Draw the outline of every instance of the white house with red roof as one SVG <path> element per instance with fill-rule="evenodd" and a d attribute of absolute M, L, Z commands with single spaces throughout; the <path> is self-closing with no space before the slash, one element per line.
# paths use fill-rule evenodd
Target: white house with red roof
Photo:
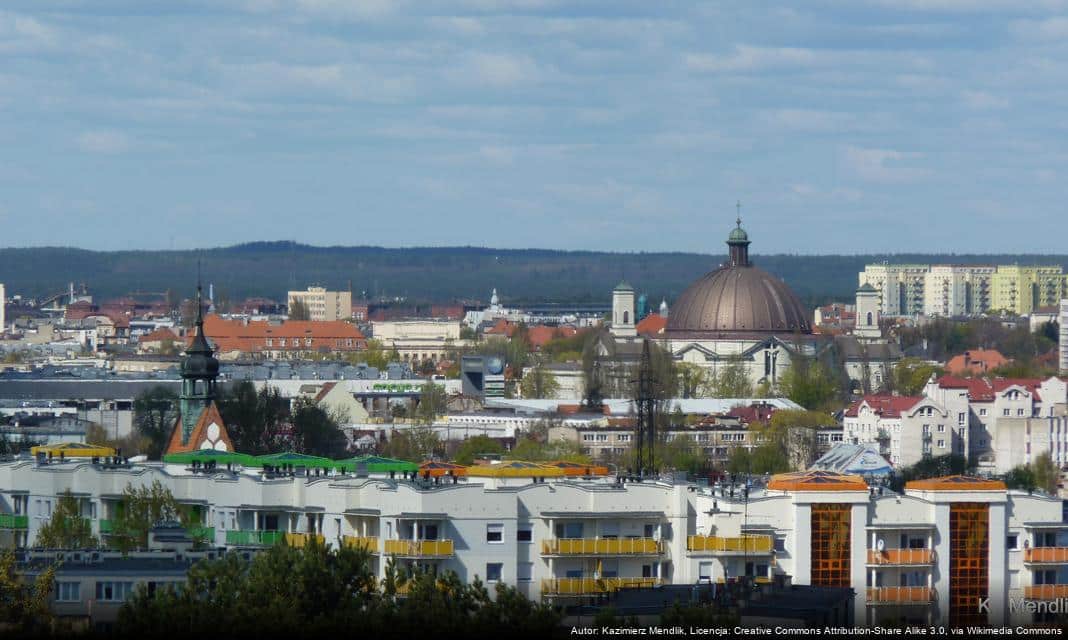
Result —
<path fill-rule="evenodd" d="M 880 394 L 865 396 L 848 407 L 845 413 L 843 424 L 845 441 L 854 444 L 878 443 L 880 453 L 896 467 L 909 466 L 919 461 L 925 456 L 935 457 L 952 453 L 963 454 L 967 449 L 967 427 L 954 424 L 949 411 L 933 399 L 922 396 L 897 396 Z"/>

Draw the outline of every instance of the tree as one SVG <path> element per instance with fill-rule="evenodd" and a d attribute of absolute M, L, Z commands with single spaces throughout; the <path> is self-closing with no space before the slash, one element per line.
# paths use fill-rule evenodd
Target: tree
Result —
<path fill-rule="evenodd" d="M 86 433 L 86 443 L 101 445 L 123 451 L 124 455 L 137 455 L 147 452 L 151 445 L 150 441 L 135 430 L 122 438 L 110 438 L 105 428 L 97 423 L 89 424 Z"/>
<path fill-rule="evenodd" d="M 130 484 L 125 488 L 112 524 L 112 532 L 109 539 L 109 545 L 124 552 L 147 548 L 150 530 L 159 523 L 167 521 L 176 521 L 187 527 L 192 522 L 191 510 L 177 501 L 169 489 L 156 479 L 150 487 L 143 486 L 135 488 Z"/>
<path fill-rule="evenodd" d="M 235 450 L 252 455 L 262 455 L 277 452 L 286 446 L 287 437 L 284 433 L 290 419 L 288 401 L 281 396 L 277 388 L 266 385 L 257 392 L 252 382 L 245 380 L 230 386 L 220 397 L 217 404 Z"/>
<path fill-rule="evenodd" d="M 783 449 L 769 442 L 749 450 L 740 446 L 733 447 L 727 464 L 727 469 L 730 473 L 739 474 L 755 474 L 778 473 L 789 471 L 790 465 L 786 454 Z"/>
<path fill-rule="evenodd" d="M 790 399 L 807 409 L 814 410 L 827 407 L 836 396 L 838 389 L 832 376 L 824 364 L 811 358 L 795 353 L 791 365 L 779 379 L 779 390 Z"/>
<path fill-rule="evenodd" d="M 1013 468 L 1004 475 L 1003 479 L 1008 489 L 1016 489 L 1026 491 L 1033 491 L 1037 486 L 1034 472 L 1029 465 L 1020 465 Z"/>
<path fill-rule="evenodd" d="M 918 395 L 931 377 L 933 375 L 937 377 L 942 375 L 945 371 L 940 367 L 926 362 L 917 358 L 904 358 L 894 366 L 892 376 L 894 389 L 900 394 L 906 396 Z"/>
<path fill-rule="evenodd" d="M 682 398 L 694 398 L 703 396 L 708 392 L 710 385 L 711 377 L 704 367 L 690 363 L 683 362 L 676 365 L 679 380 L 678 387 Z"/>
<path fill-rule="evenodd" d="M 904 485 L 909 481 L 941 477 L 945 476 L 967 474 L 971 469 L 969 461 L 963 456 L 956 454 L 947 454 L 942 456 L 932 457 L 925 457 L 911 466 L 902 469 L 892 478 L 891 488 L 896 491 L 904 490 Z"/>
<path fill-rule="evenodd" d="M 454 461 L 458 464 L 465 465 L 470 465 L 481 454 L 504 454 L 504 447 L 496 440 L 484 435 L 478 435 L 467 439 L 459 446 L 454 457 Z"/>
<path fill-rule="evenodd" d="M 143 392 L 135 398 L 133 405 L 133 421 L 135 430 L 149 442 L 145 453 L 151 459 L 159 459 L 174 428 L 178 417 L 178 396 L 174 391 L 162 386 L 155 386 Z"/>
<path fill-rule="evenodd" d="M 383 448 L 382 452 L 385 456 L 409 461 L 418 462 L 434 456 L 442 450 L 442 445 L 436 433 L 430 428 L 426 426 L 413 426 L 408 429 L 393 431 L 388 442 Z"/>
<path fill-rule="evenodd" d="M 438 415 L 445 413 L 447 406 L 447 398 L 444 386 L 427 381 L 424 385 L 420 393 L 418 404 L 416 408 L 416 415 L 418 419 L 426 424 L 432 424 Z"/>
<path fill-rule="evenodd" d="M 708 388 L 711 396 L 718 398 L 747 398 L 752 396 L 753 390 L 746 364 L 740 358 L 730 358 L 724 364 L 708 374 Z"/>
<path fill-rule="evenodd" d="M 38 532 L 35 541 L 35 546 L 40 548 L 69 549 L 90 549 L 99 547 L 99 541 L 93 534 L 90 520 L 82 516 L 79 503 L 69 490 L 60 496 L 55 509 L 49 520 Z"/>
<path fill-rule="evenodd" d="M 555 376 L 546 369 L 541 364 L 532 368 L 527 369 L 522 379 L 520 386 L 522 397 L 527 398 L 555 398 L 559 390 L 560 386 Z"/>
<path fill-rule="evenodd" d="M 23 636 L 48 635 L 53 619 L 50 607 L 51 595 L 55 578 L 55 567 L 51 566 L 42 571 L 32 583 L 28 584 L 25 575 L 18 569 L 14 552 L 10 549 L 2 549 L 0 553 L 0 635 L 6 635 L 10 632 Z"/>
<path fill-rule="evenodd" d="M 306 321 L 310 320 L 310 311 L 307 304 L 302 299 L 293 299 L 288 310 L 288 319 L 296 321 Z"/>
<path fill-rule="evenodd" d="M 775 457 L 776 462 L 780 456 L 787 461 L 790 468 L 801 470 L 808 468 L 815 460 L 815 453 L 818 431 L 823 428 L 834 427 L 837 423 L 833 416 L 822 412 L 802 410 L 777 410 L 771 416 L 767 424 L 754 425 L 753 431 L 757 441 L 777 450 L 779 455 Z"/>
<path fill-rule="evenodd" d="M 300 453 L 331 458 L 340 458 L 345 456 L 348 446 L 347 439 L 339 427 L 337 419 L 307 399 L 300 399 L 295 402 L 292 417 L 293 439 L 294 449 Z"/>
<path fill-rule="evenodd" d="M 1058 485 L 1060 481 L 1060 470 L 1052 460 L 1050 453 L 1046 452 L 1036 457 L 1031 465 L 1033 470 L 1036 487 L 1041 490 L 1050 495 L 1056 496 Z"/>

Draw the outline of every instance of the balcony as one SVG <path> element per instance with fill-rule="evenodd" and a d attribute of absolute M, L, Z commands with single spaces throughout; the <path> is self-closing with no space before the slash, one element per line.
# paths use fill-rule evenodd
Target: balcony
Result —
<path fill-rule="evenodd" d="M 236 546 L 271 546 L 280 542 L 283 538 L 285 532 L 277 531 L 228 530 L 226 533 L 226 544 Z"/>
<path fill-rule="evenodd" d="M 356 549 L 362 549 L 374 554 L 379 553 L 379 541 L 377 537 L 343 536 L 342 541 L 343 546 Z"/>
<path fill-rule="evenodd" d="M 196 540 L 202 540 L 213 544 L 215 540 L 215 531 L 214 527 L 202 526 L 197 526 L 191 526 L 186 528 L 186 532 L 189 537 Z"/>
<path fill-rule="evenodd" d="M 28 529 L 28 515 L 4 514 L 0 514 L 0 529 L 23 530 Z"/>
<path fill-rule="evenodd" d="M 454 544 L 452 540 L 385 540 L 385 554 L 402 557 L 421 558 L 437 558 L 450 557 L 454 555 Z"/>
<path fill-rule="evenodd" d="M 303 533 L 284 533 L 284 540 L 287 545 L 292 547 L 301 548 L 309 544 L 314 540 L 321 546 L 325 544 L 324 536 L 319 534 Z"/>
<path fill-rule="evenodd" d="M 100 534 L 109 534 L 113 532 L 114 526 L 114 521 L 109 519 L 101 519 L 98 521 L 99 529 Z"/>
<path fill-rule="evenodd" d="M 1068 584 L 1047 584 L 1043 585 L 1024 586 L 1024 595 L 1025 599 L 1034 600 L 1058 600 L 1068 598 Z"/>
<path fill-rule="evenodd" d="M 869 549 L 868 553 L 867 564 L 880 566 L 897 565 L 901 566 L 918 565 L 931 565 L 934 560 L 934 551 L 929 549 L 885 549 L 881 551 Z"/>
<path fill-rule="evenodd" d="M 661 541 L 650 538 L 627 538 L 623 539 L 553 539 L 542 542 L 542 555 L 579 556 L 616 556 L 639 555 L 657 555 L 663 553 L 663 545 Z"/>
<path fill-rule="evenodd" d="M 773 547 L 773 541 L 771 536 L 759 535 L 732 537 L 706 536 L 695 535 L 687 537 L 687 550 L 692 553 L 708 553 L 718 555 L 770 554 Z"/>
<path fill-rule="evenodd" d="M 867 600 L 869 604 L 902 605 L 927 604 L 934 601 L 935 593 L 933 589 L 926 587 L 877 587 L 867 589 Z"/>
<path fill-rule="evenodd" d="M 1038 547 L 1026 549 L 1024 553 L 1024 562 L 1034 564 L 1057 564 L 1068 563 L 1068 547 Z"/>
<path fill-rule="evenodd" d="M 662 580 L 658 578 L 611 577 L 613 578 L 565 578 L 543 579 L 541 583 L 541 593 L 544 595 L 575 596 L 601 594 L 609 593 L 624 588 L 649 588 L 663 584 Z"/>

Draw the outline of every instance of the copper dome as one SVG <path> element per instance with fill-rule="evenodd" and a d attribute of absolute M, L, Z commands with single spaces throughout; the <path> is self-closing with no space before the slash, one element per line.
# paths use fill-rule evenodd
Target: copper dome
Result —
<path fill-rule="evenodd" d="M 677 300 L 671 310 L 666 328 L 668 334 L 718 334 L 723 332 L 760 333 L 812 333 L 808 312 L 783 281 L 761 269 L 752 266 L 748 259 L 748 237 L 741 231 L 740 220 L 738 228 L 733 231 L 728 242 L 730 253 L 730 263 L 705 275 L 690 285 Z"/>

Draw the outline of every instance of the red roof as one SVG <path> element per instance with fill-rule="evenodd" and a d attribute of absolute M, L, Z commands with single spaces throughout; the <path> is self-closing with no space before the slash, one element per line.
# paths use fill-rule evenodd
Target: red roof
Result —
<path fill-rule="evenodd" d="M 267 350 L 281 350 L 304 351 L 314 350 L 343 351 L 353 351 L 366 348 L 366 338 L 354 325 L 344 321 L 286 321 L 278 324 L 262 321 L 246 321 L 224 319 L 212 313 L 204 318 L 204 333 L 219 351 L 257 352 Z"/>
<path fill-rule="evenodd" d="M 953 376 L 944 376 L 938 379 L 939 387 L 948 388 L 968 389 L 969 399 L 974 402 L 992 402 L 996 393 L 1000 393 L 1012 386 L 1019 386 L 1024 388 L 1029 392 L 1033 394 L 1036 400 L 1040 400 L 1038 389 L 1042 383 L 1043 379 L 1005 378 L 994 378 L 990 380 L 982 378 L 965 378 Z"/>
<path fill-rule="evenodd" d="M 639 335 L 649 335 L 653 336 L 662 334 L 666 327 L 668 321 L 667 317 L 659 315 L 658 313 L 650 313 L 636 325 L 636 330 Z"/>
<path fill-rule="evenodd" d="M 736 418 L 742 423 L 746 425 L 751 425 L 755 423 L 767 423 L 776 409 L 769 405 L 759 405 L 756 404 L 748 406 L 737 406 L 730 409 L 725 415 Z"/>
<path fill-rule="evenodd" d="M 946 369 L 951 374 L 982 374 L 1011 362 L 996 350 L 974 349 L 953 357 L 947 362 Z"/>
<path fill-rule="evenodd" d="M 562 338 L 572 337 L 579 332 L 576 328 L 568 326 L 557 326 L 535 325 L 527 328 L 527 338 L 532 348 L 539 350 L 552 340 Z M 484 335 L 497 335 L 511 338 L 518 328 L 517 324 L 499 318 L 494 325 L 482 331 Z"/>
<path fill-rule="evenodd" d="M 878 415 L 884 418 L 900 418 L 901 414 L 914 406 L 924 398 L 916 396 L 897 396 L 881 395 L 868 395 L 850 405 L 845 414 L 849 417 L 857 417 L 861 404 L 866 404 Z"/>
<path fill-rule="evenodd" d="M 1039 379 L 1023 379 L 1001 378 L 994 378 L 991 382 L 993 388 L 996 393 L 1000 393 L 1011 387 L 1016 386 L 1022 387 L 1033 394 L 1035 400 L 1040 401 L 1041 399 L 1039 395 L 1038 388 L 1043 381 Z"/>
<path fill-rule="evenodd" d="M 164 327 L 161 327 L 141 336 L 138 341 L 142 343 L 160 341 L 173 341 L 178 340 L 178 336 L 168 328 Z"/>

